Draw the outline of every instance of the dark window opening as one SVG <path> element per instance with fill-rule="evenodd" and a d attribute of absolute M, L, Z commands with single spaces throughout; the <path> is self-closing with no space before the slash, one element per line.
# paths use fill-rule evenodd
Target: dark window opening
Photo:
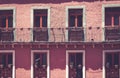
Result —
<path fill-rule="evenodd" d="M 83 25 L 83 10 L 81 9 L 69 9 L 69 27 L 82 27 Z"/>
<path fill-rule="evenodd" d="M 82 53 L 69 53 L 69 78 L 82 78 L 82 73 L 83 75 L 82 71 L 83 61 L 83 57 Z"/>
<path fill-rule="evenodd" d="M 34 78 L 47 78 L 47 53 L 34 53 Z"/>
<path fill-rule="evenodd" d="M 114 18 L 114 24 L 115 26 L 119 25 L 119 15 L 115 15 Z"/>
<path fill-rule="evenodd" d="M 0 27 L 4 28 L 13 27 L 13 10 L 0 10 Z"/>
<path fill-rule="evenodd" d="M 0 10 L 0 41 L 13 41 L 14 39 L 13 25 L 13 10 Z"/>
<path fill-rule="evenodd" d="M 109 8 L 105 8 L 105 40 L 120 40 L 120 7 L 107 7 Z"/>
<path fill-rule="evenodd" d="M 41 67 L 43 65 L 47 65 L 47 57 L 46 53 L 35 53 L 34 56 L 34 64 L 38 66 L 39 67 Z"/>
<path fill-rule="evenodd" d="M 12 65 L 13 61 L 11 60 L 13 60 L 12 53 L 0 53 L 0 65 L 3 65 L 3 67 L 8 67 L 8 65 Z"/>
<path fill-rule="evenodd" d="M 113 7 L 109 8 L 105 8 L 105 26 L 110 26 L 114 27 L 115 26 L 120 26 L 120 7 Z"/>
<path fill-rule="evenodd" d="M 0 53 L 0 78 L 12 78 L 12 71 L 13 69 L 12 70 L 13 66 L 13 60 L 12 62 L 13 58 L 12 53 Z"/>
<path fill-rule="evenodd" d="M 48 20 L 47 22 L 48 17 L 47 14 L 48 14 L 48 10 L 46 9 L 41 9 L 43 10 L 39 9 L 35 9 L 34 12 L 34 25 L 33 38 L 34 41 L 48 41 L 48 31 L 47 26 L 48 22 L 47 24 Z"/>
<path fill-rule="evenodd" d="M 119 62 L 120 58 L 120 53 L 118 52 L 114 52 L 110 53 L 106 53 L 105 58 L 105 68 L 106 78 L 119 78 L 119 70 L 120 60 Z"/>
<path fill-rule="evenodd" d="M 112 67 L 115 65 L 119 65 L 119 53 L 106 53 L 106 63 L 109 63 L 109 66 Z"/>
<path fill-rule="evenodd" d="M 46 9 L 42 10 L 34 10 L 34 27 L 42 27 L 40 28 L 44 27 L 47 27 L 47 15 L 48 13 Z"/>

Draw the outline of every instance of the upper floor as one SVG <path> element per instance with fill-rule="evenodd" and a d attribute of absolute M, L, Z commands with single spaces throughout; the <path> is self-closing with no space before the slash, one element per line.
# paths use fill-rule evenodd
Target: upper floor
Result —
<path fill-rule="evenodd" d="M 9 4 L 11 5 L 6 4 L 0 5 L 0 41 L 3 42 L 51 42 L 97 42 L 116 41 L 120 41 L 120 1 L 102 1 L 98 0 L 100 1 L 90 1 L 92 2 L 86 1 L 75 1 L 67 2 L 59 4 L 52 4 L 40 3 L 34 4 L 36 3 L 24 4 Z"/>

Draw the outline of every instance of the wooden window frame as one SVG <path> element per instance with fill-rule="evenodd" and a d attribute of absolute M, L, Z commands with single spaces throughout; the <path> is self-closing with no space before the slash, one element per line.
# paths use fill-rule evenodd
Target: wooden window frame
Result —
<path fill-rule="evenodd" d="M 78 53 L 69 53 L 69 56 L 73 55 L 74 56 L 74 62 L 76 63 L 74 64 L 75 67 L 77 64 L 76 62 L 77 60 L 76 59 L 77 59 L 77 55 Z M 69 64 L 71 64 L 71 59 L 72 59 L 72 57 L 69 57 Z M 83 53 L 81 53 L 82 54 L 82 61 L 83 61 Z M 82 62 L 83 63 L 83 62 Z M 83 65 L 83 64 L 82 64 Z"/>
<path fill-rule="evenodd" d="M 36 16 L 41 18 L 38 19 L 40 20 L 39 23 L 40 23 L 39 27 L 42 28 L 43 26 L 43 18 L 44 16 L 48 17 L 48 10 L 47 9 L 34 9 L 34 27 L 36 27 L 35 24 L 35 18 Z M 38 13 L 37 15 L 35 11 L 40 11 L 41 10 L 41 12 L 45 12 L 43 11 L 46 10 L 45 14 L 40 14 Z M 49 21 L 45 22 L 47 23 Z M 46 21 L 47 19 L 48 19 L 47 17 Z M 46 27 L 47 27 L 47 26 L 46 25 Z"/>
<path fill-rule="evenodd" d="M 74 22 L 75 22 L 75 26 L 74 27 L 79 27 L 78 25 L 78 16 L 82 16 L 82 18 L 83 18 L 83 9 L 70 9 L 68 10 L 69 13 L 68 14 L 69 14 L 68 17 L 69 17 L 69 26 L 71 27 L 70 25 L 70 17 L 73 16 L 75 17 L 75 21 Z M 80 26 L 80 27 L 83 27 L 83 19 L 81 19 L 82 21 L 81 23 L 82 23 L 82 26 Z M 70 12 L 70 10 L 74 11 L 75 13 Z M 79 11 L 80 11 L 80 14 Z M 82 10 L 82 11 L 81 11 Z M 82 12 L 82 13 L 81 13 Z"/>
<path fill-rule="evenodd" d="M 120 8 L 120 7 L 107 7 L 107 8 L 105 8 L 105 19 L 107 19 L 106 16 L 110 16 L 110 19 L 109 19 L 111 24 L 111 27 L 119 26 L 120 27 L 120 11 L 116 11 L 116 9 Z M 115 16 L 118 16 L 118 25 L 115 25 Z M 113 11 L 108 11 L 112 9 Z M 114 9 L 115 9 L 115 10 Z M 106 22 L 106 21 L 105 21 Z M 105 24 L 106 24 L 106 23 Z M 106 26 L 106 25 L 105 26 Z"/>
<path fill-rule="evenodd" d="M 7 64 L 3 67 L 8 67 L 9 63 L 8 59 L 9 55 L 13 54 L 11 53 L 0 53 L 0 59 L 1 57 L 0 61 L 1 63 L 0 64 L 2 64 L 3 59 L 2 58 L 4 54 L 5 56 L 4 57 L 5 59 L 4 60 L 5 62 L 3 63 Z M 13 55 L 12 58 L 13 60 Z M 12 63 L 12 60 L 11 61 Z"/>
<path fill-rule="evenodd" d="M 0 53 L 12 53 L 13 57 L 12 59 L 13 61 L 12 74 L 12 78 L 15 78 L 15 51 L 13 50 L 0 50 Z"/>
<path fill-rule="evenodd" d="M 115 58 L 115 54 L 119 53 L 118 54 L 118 58 L 120 58 L 120 53 L 118 52 L 111 52 L 113 53 L 107 52 L 105 55 L 105 62 L 106 64 L 106 59 L 107 59 L 106 55 L 110 54 L 111 56 L 111 60 L 112 58 L 111 62 L 111 66 L 112 66 L 116 65 L 114 64 Z M 118 59 L 118 61 L 119 61 L 119 60 Z M 119 64 L 120 64 L 120 63 L 119 62 Z"/>
<path fill-rule="evenodd" d="M 12 25 L 13 25 L 13 10 L 0 10 L 1 13 L 2 11 L 8 11 L 8 12 L 5 12 L 5 14 L 2 14 L 0 15 L 0 21 L 2 21 L 2 18 L 1 17 L 5 17 L 5 24 L 6 26 L 5 27 L 7 29 L 9 28 L 9 19 L 7 18 L 12 17 Z M 12 13 L 10 11 L 12 11 Z M 11 13 L 11 14 L 10 14 Z M 1 24 L 2 25 L 2 24 Z M 12 27 L 13 27 L 13 26 Z"/>
<path fill-rule="evenodd" d="M 40 60 L 37 62 L 39 62 L 38 66 L 39 64 L 38 68 L 39 67 L 43 65 L 46 65 L 47 67 L 47 53 L 46 52 L 44 53 L 37 53 L 39 52 L 36 53 L 35 51 L 34 56 L 34 64 L 36 64 L 36 60 Z M 36 59 L 35 55 L 39 55 L 39 58 L 42 60 Z M 46 59 L 44 61 L 43 59 L 45 53 L 46 55 Z"/>
<path fill-rule="evenodd" d="M 106 65 L 105 62 L 105 58 L 106 60 L 105 55 L 106 53 L 110 53 L 119 52 L 120 54 L 120 49 L 116 50 L 103 50 L 103 66 L 102 64 L 103 68 L 102 66 L 103 73 L 102 78 L 105 78 L 106 75 L 105 70 Z M 119 63 L 120 65 L 120 61 L 119 59 Z M 120 68 L 119 71 L 120 73 Z M 120 57 L 119 58 L 120 60 Z"/>
<path fill-rule="evenodd" d="M 111 20 L 110 24 L 111 22 L 111 27 L 120 26 L 120 19 L 120 15 L 119 15 L 116 13 L 112 13 L 108 15 L 112 16 L 111 17 L 110 22 Z M 118 16 L 119 20 L 119 24 L 117 25 L 115 25 L 115 20 L 114 20 L 116 15 L 118 15 L 119 17 Z M 107 15 L 107 14 L 106 13 L 106 15 Z"/>
<path fill-rule="evenodd" d="M 82 73 L 83 77 L 81 78 L 85 78 L 85 51 L 83 50 L 66 50 L 66 78 L 69 78 L 69 65 L 68 67 L 69 63 L 68 65 L 69 61 L 69 57 L 68 59 L 69 53 L 82 53 L 83 55 L 83 63 L 82 68 L 83 66 L 82 70 L 83 74 Z"/>
<path fill-rule="evenodd" d="M 34 74 L 33 76 L 34 72 L 34 60 L 33 62 L 34 57 L 34 53 L 47 53 L 47 78 L 50 78 L 50 61 L 49 54 L 49 50 L 31 50 L 31 78 L 34 78 Z"/>
<path fill-rule="evenodd" d="M 64 27 L 69 28 L 69 9 L 81 9 L 83 14 L 82 15 L 82 28 L 81 27 L 73 28 L 73 30 L 79 29 L 77 30 L 85 28 L 85 26 L 86 28 L 86 12 L 85 8 L 86 10 L 85 6 L 66 6 L 66 10 L 65 8 L 66 12 L 66 26 Z M 66 37 L 65 38 L 68 43 L 69 39 L 69 30 L 66 30 L 66 34 L 65 32 Z M 83 36 L 84 34 L 84 41 L 86 41 L 86 31 L 85 33 L 86 29 L 84 29 Z M 71 29 L 71 28 L 70 27 L 70 29 Z"/>

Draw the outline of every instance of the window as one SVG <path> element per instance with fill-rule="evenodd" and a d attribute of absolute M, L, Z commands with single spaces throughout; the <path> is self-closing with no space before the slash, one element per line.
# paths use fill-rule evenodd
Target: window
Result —
<path fill-rule="evenodd" d="M 68 33 L 68 40 L 71 41 L 84 41 L 84 36 L 83 23 L 83 9 L 69 9 L 68 12 L 68 19 L 69 19 L 68 23 L 69 27 L 68 25 L 69 28 Z"/>
<path fill-rule="evenodd" d="M 112 53 L 106 53 L 105 58 L 105 66 L 106 74 L 106 78 L 119 78 L 119 69 L 120 61 L 119 63 L 120 57 L 120 53 L 118 52 L 114 52 Z"/>
<path fill-rule="evenodd" d="M 105 26 L 110 26 L 112 27 L 116 26 L 120 26 L 120 7 L 113 7 L 109 8 L 105 8 Z"/>
<path fill-rule="evenodd" d="M 70 66 L 71 64 L 75 67 L 79 65 L 79 64 L 82 65 L 82 59 L 83 61 L 82 57 L 82 53 L 69 53 L 69 62 Z"/>
<path fill-rule="evenodd" d="M 82 9 L 69 9 L 69 27 L 82 27 L 82 20 L 83 14 L 82 11 L 83 13 Z"/>
<path fill-rule="evenodd" d="M 66 53 L 66 78 L 85 78 L 85 51 L 81 50 L 67 50 Z"/>
<path fill-rule="evenodd" d="M 69 78 L 82 78 L 83 76 L 82 77 L 83 74 L 82 72 L 83 68 L 82 70 L 83 63 L 82 65 L 83 61 L 83 57 L 82 53 L 69 53 Z"/>
<path fill-rule="evenodd" d="M 47 61 L 47 53 L 34 53 L 34 60 L 33 58 L 34 66 L 34 78 L 47 78 L 47 64 L 48 66 Z M 42 73 L 39 73 L 40 72 Z"/>
<path fill-rule="evenodd" d="M 47 10 L 45 9 L 41 10 L 34 10 L 34 27 L 38 27 L 42 28 L 43 27 L 47 27 Z"/>
<path fill-rule="evenodd" d="M 48 20 L 48 10 L 46 9 L 35 9 L 33 13 L 34 13 L 34 26 L 33 37 L 33 41 L 48 41 L 48 31 L 47 27 L 48 23 L 47 18 Z"/>
<path fill-rule="evenodd" d="M 5 28 L 13 27 L 13 11 L 11 10 L 0 10 L 0 27 Z"/>
<path fill-rule="evenodd" d="M 34 63 L 37 67 L 41 67 L 42 65 L 46 65 L 47 67 L 47 58 L 46 53 L 35 53 L 34 56 Z"/>
<path fill-rule="evenodd" d="M 13 10 L 0 10 L 0 41 L 13 41 L 14 40 L 13 29 Z"/>
<path fill-rule="evenodd" d="M 5 78 L 9 78 L 7 77 L 12 78 L 12 74 L 13 62 L 13 58 L 12 53 L 0 53 L 0 73 L 1 71 L 0 76 L 2 78 L 2 77 Z"/>
<path fill-rule="evenodd" d="M 105 9 L 105 40 L 120 40 L 120 7 L 108 7 L 106 8 Z"/>
<path fill-rule="evenodd" d="M 50 69 L 49 68 L 49 58 L 50 60 L 49 55 L 49 50 L 32 50 L 31 53 L 31 78 L 49 78 L 50 75 L 49 74 Z"/>

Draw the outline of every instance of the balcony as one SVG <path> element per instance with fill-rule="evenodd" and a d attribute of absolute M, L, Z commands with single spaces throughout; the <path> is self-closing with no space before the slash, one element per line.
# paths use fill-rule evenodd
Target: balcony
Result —
<path fill-rule="evenodd" d="M 7 28 L 9 29 L 4 28 L 0 28 L 0 41 L 5 42 L 10 41 L 14 41 L 14 29 L 12 28 Z"/>
<path fill-rule="evenodd" d="M 68 41 L 73 41 L 71 42 L 75 41 L 73 42 L 80 41 L 84 41 L 84 28 L 82 27 L 78 27 L 76 28 L 68 28 Z"/>
<path fill-rule="evenodd" d="M 105 40 L 108 41 L 119 41 L 120 39 L 120 27 L 116 26 L 117 27 L 105 27 Z"/>
<path fill-rule="evenodd" d="M 42 41 L 48 41 L 48 29 L 46 28 L 34 28 L 33 31 L 33 41 L 37 42 Z"/>
<path fill-rule="evenodd" d="M 79 27 L 81 28 L 69 27 L 71 28 L 10 28 L 6 29 L 4 28 L 0 28 L 0 42 L 11 42 L 16 43 L 16 42 L 20 43 L 20 42 L 24 43 L 22 42 L 29 43 L 47 43 L 45 42 L 54 43 L 58 42 L 61 43 L 59 42 L 66 43 L 70 43 L 72 42 L 75 43 L 73 42 L 77 43 L 75 42 L 82 43 L 80 42 L 85 43 L 97 42 L 101 43 L 102 42 L 107 42 L 120 41 L 120 27 L 107 27 L 103 28 L 97 27 L 89 27 L 83 28 Z M 104 37 L 104 41 L 103 40 L 103 35 Z"/>

